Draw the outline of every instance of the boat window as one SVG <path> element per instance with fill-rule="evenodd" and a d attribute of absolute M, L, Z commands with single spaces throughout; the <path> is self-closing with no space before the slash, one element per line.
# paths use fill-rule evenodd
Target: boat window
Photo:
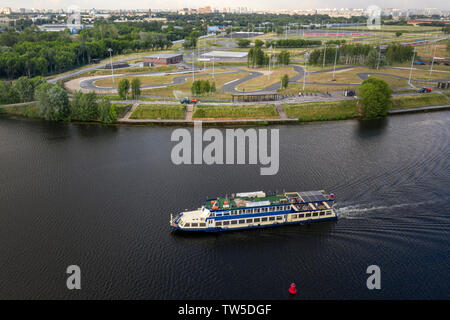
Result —
<path fill-rule="evenodd" d="M 246 219 L 246 223 L 252 223 L 253 221 L 253 219 Z"/>
<path fill-rule="evenodd" d="M 223 221 L 223 225 L 229 225 L 229 221 Z"/>
<path fill-rule="evenodd" d="M 190 223 L 185 223 L 184 227 L 190 227 Z"/>
<path fill-rule="evenodd" d="M 227 212 L 222 214 L 225 216 L 228 216 L 229 214 L 229 212 Z"/>
<path fill-rule="evenodd" d="M 269 217 L 269 221 L 274 221 L 275 219 L 275 217 Z"/>
<path fill-rule="evenodd" d="M 254 220 L 255 224 L 256 222 L 260 222 L 260 218 L 255 218 Z"/>
<path fill-rule="evenodd" d="M 276 219 L 278 220 L 282 220 L 282 216 L 277 216 Z"/>
<path fill-rule="evenodd" d="M 192 223 L 192 227 L 197 227 L 198 225 L 198 223 Z"/>
<path fill-rule="evenodd" d="M 245 223 L 245 219 L 241 219 L 243 220 L 239 220 L 239 224 L 241 224 Z"/>
<path fill-rule="evenodd" d="M 199 225 L 200 227 L 204 227 L 207 225 L 204 223 L 200 223 Z"/>
<path fill-rule="evenodd" d="M 233 220 L 232 219 L 231 224 L 237 224 L 237 220 Z"/>
<path fill-rule="evenodd" d="M 304 214 L 299 214 L 298 216 L 299 218 L 303 218 L 304 216 Z"/>
<path fill-rule="evenodd" d="M 291 216 L 293 217 L 291 218 L 296 219 L 297 217 L 297 215 L 295 214 Z"/>
<path fill-rule="evenodd" d="M 217 221 L 216 224 L 216 226 L 221 226 L 222 224 L 222 222 L 221 221 Z"/>
<path fill-rule="evenodd" d="M 321 213 L 320 211 L 320 216 L 326 215 L 325 214 L 325 212 L 323 210 Z"/>
<path fill-rule="evenodd" d="M 327 215 L 331 215 L 331 211 L 327 211 Z"/>
<path fill-rule="evenodd" d="M 260 208 L 256 208 L 258 209 L 255 209 L 255 213 L 259 213 L 261 211 Z"/>
<path fill-rule="evenodd" d="M 313 215 L 314 216 L 318 216 L 318 212 L 314 212 Z"/>
<path fill-rule="evenodd" d="M 217 217 L 222 216 L 222 213 L 217 213 L 216 215 Z M 213 215 L 211 216 L 214 216 L 214 212 Z"/>
<path fill-rule="evenodd" d="M 262 223 L 263 222 L 267 221 L 267 217 L 263 218 L 261 218 Z"/>
<path fill-rule="evenodd" d="M 311 217 L 311 213 L 307 213 L 306 215 L 305 213 L 305 217 Z"/>

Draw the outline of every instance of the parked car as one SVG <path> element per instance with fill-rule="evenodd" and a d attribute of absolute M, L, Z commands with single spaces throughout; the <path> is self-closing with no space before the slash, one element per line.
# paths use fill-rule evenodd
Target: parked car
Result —
<path fill-rule="evenodd" d="M 414 65 L 425 65 L 425 62 L 420 60 L 416 61 L 415 60 Z"/>
<path fill-rule="evenodd" d="M 355 90 L 345 90 L 344 92 L 344 96 L 348 97 L 352 97 L 355 96 L 356 93 Z"/>
<path fill-rule="evenodd" d="M 433 90 L 430 88 L 425 88 L 426 87 L 419 89 L 419 91 L 417 92 L 422 93 L 429 93 Z"/>

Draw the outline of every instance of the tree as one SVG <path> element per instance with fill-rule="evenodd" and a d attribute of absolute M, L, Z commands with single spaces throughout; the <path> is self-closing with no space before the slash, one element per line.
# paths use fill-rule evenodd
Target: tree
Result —
<path fill-rule="evenodd" d="M 83 93 L 80 91 L 76 91 L 73 95 L 70 105 L 71 118 L 74 119 L 84 121 L 92 121 L 97 119 L 98 115 L 98 105 L 96 99 L 96 94 L 93 92 L 87 93 Z"/>
<path fill-rule="evenodd" d="M 32 101 L 34 97 L 34 87 L 32 81 L 27 77 L 21 76 L 14 84 L 14 85 L 19 95 L 21 103 L 22 102 Z"/>
<path fill-rule="evenodd" d="M 37 101 L 37 105 L 39 113 L 46 119 L 49 120 L 57 121 L 66 119 L 70 112 L 69 106 L 69 102 L 67 92 L 63 88 L 56 84 L 51 84 L 47 82 L 38 86 L 35 92 L 35 98 Z"/>
<path fill-rule="evenodd" d="M 211 85 L 210 91 L 213 93 L 216 92 L 216 85 L 214 80 Z"/>
<path fill-rule="evenodd" d="M 392 104 L 392 90 L 389 86 L 384 80 L 373 78 L 369 78 L 364 80 L 360 87 L 359 92 L 360 99 L 362 106 L 362 114 L 364 118 L 373 118 L 385 116 L 387 115 L 387 111 L 391 108 Z"/>
<path fill-rule="evenodd" d="M 186 37 L 184 42 L 183 43 L 183 47 L 186 49 L 196 48 L 197 44 L 197 38 L 190 37 Z"/>
<path fill-rule="evenodd" d="M 241 48 L 245 48 L 249 47 L 249 46 L 251 42 L 250 40 L 246 39 L 237 39 L 236 44 L 237 42 L 237 45 Z"/>
<path fill-rule="evenodd" d="M 264 44 L 265 43 L 261 40 L 258 39 L 254 41 L 254 46 L 257 47 L 262 47 Z"/>
<path fill-rule="evenodd" d="M 290 61 L 290 53 L 288 51 L 282 50 L 277 56 L 277 63 L 280 65 L 289 65 Z"/>
<path fill-rule="evenodd" d="M 259 67 L 263 66 L 268 65 L 269 61 L 269 56 L 263 52 L 263 50 L 259 47 L 254 47 L 249 50 L 248 57 L 248 66 L 255 67 Z"/>
<path fill-rule="evenodd" d="M 103 122 L 106 123 L 111 123 L 115 121 L 117 117 L 117 111 L 114 105 L 110 103 L 109 99 L 105 97 L 102 97 L 98 103 L 98 110 L 99 114 L 98 119 Z"/>
<path fill-rule="evenodd" d="M 118 86 L 118 92 L 120 97 L 124 100 L 128 99 L 127 98 L 128 92 L 130 88 L 130 83 L 128 79 L 124 78 L 120 80 Z"/>
<path fill-rule="evenodd" d="M 403 33 L 398 31 L 395 33 L 396 37 L 400 37 L 402 34 Z"/>
<path fill-rule="evenodd" d="M 141 82 L 139 78 L 133 78 L 131 82 L 132 99 L 134 100 L 138 100 L 141 94 Z"/>
<path fill-rule="evenodd" d="M 371 68 L 377 68 L 377 66 L 381 66 L 384 65 L 384 61 L 385 61 L 381 55 L 380 55 L 379 51 L 374 49 L 369 52 L 367 59 L 367 65 Z"/>
<path fill-rule="evenodd" d="M 284 89 L 288 87 L 289 79 L 288 75 L 286 74 L 284 74 L 281 78 L 281 88 Z"/>

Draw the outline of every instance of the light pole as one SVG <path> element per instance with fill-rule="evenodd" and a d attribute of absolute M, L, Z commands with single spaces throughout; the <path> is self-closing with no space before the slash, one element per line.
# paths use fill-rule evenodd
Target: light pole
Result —
<path fill-rule="evenodd" d="M 324 53 L 323 60 L 323 69 L 325 67 L 325 63 L 326 53 L 326 47 L 327 41 L 325 41 Z"/>
<path fill-rule="evenodd" d="M 110 54 L 110 63 L 112 74 L 113 85 L 115 83 L 114 76 L 113 68 L 112 57 L 112 53 L 113 49 L 111 48 L 108 49 L 108 50 Z"/>
<path fill-rule="evenodd" d="M 309 54 L 306 50 L 305 55 L 305 60 L 304 75 L 303 87 L 303 91 L 305 90 L 306 80 L 307 71 L 306 70 L 306 66 L 309 55 Z"/>
<path fill-rule="evenodd" d="M 431 65 L 430 70 L 430 78 L 432 75 L 433 66 L 434 62 L 436 53 L 437 45 L 436 43 L 435 45 L 434 52 Z"/>
<path fill-rule="evenodd" d="M 412 71 L 415 58 L 416 50 L 414 49 L 413 53 L 413 57 L 411 65 L 409 79 L 408 83 L 411 87 L 411 83 Z"/>
<path fill-rule="evenodd" d="M 333 81 L 335 81 L 335 73 L 337 58 L 338 49 L 339 45 L 336 45 L 335 61 L 334 62 L 333 77 Z"/>

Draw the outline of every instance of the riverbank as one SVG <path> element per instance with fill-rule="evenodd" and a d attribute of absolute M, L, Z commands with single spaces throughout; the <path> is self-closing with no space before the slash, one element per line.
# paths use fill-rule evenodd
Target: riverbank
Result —
<path fill-rule="evenodd" d="M 112 125 L 163 125 L 191 126 L 196 121 L 201 121 L 208 125 L 217 126 L 240 125 L 263 125 L 280 124 L 353 119 L 361 118 L 358 108 L 358 100 L 325 101 L 298 103 L 279 103 L 255 105 L 200 105 L 192 106 L 149 104 L 114 104 L 118 110 L 117 120 Z M 439 94 L 412 96 L 398 96 L 393 98 L 393 108 L 387 114 L 394 115 L 417 112 L 427 112 L 450 109 L 450 100 L 447 96 Z M 10 105 L 0 109 L 1 115 L 41 119 L 35 103 L 27 104 Z M 92 121 L 96 124 L 103 124 L 99 121 Z"/>

